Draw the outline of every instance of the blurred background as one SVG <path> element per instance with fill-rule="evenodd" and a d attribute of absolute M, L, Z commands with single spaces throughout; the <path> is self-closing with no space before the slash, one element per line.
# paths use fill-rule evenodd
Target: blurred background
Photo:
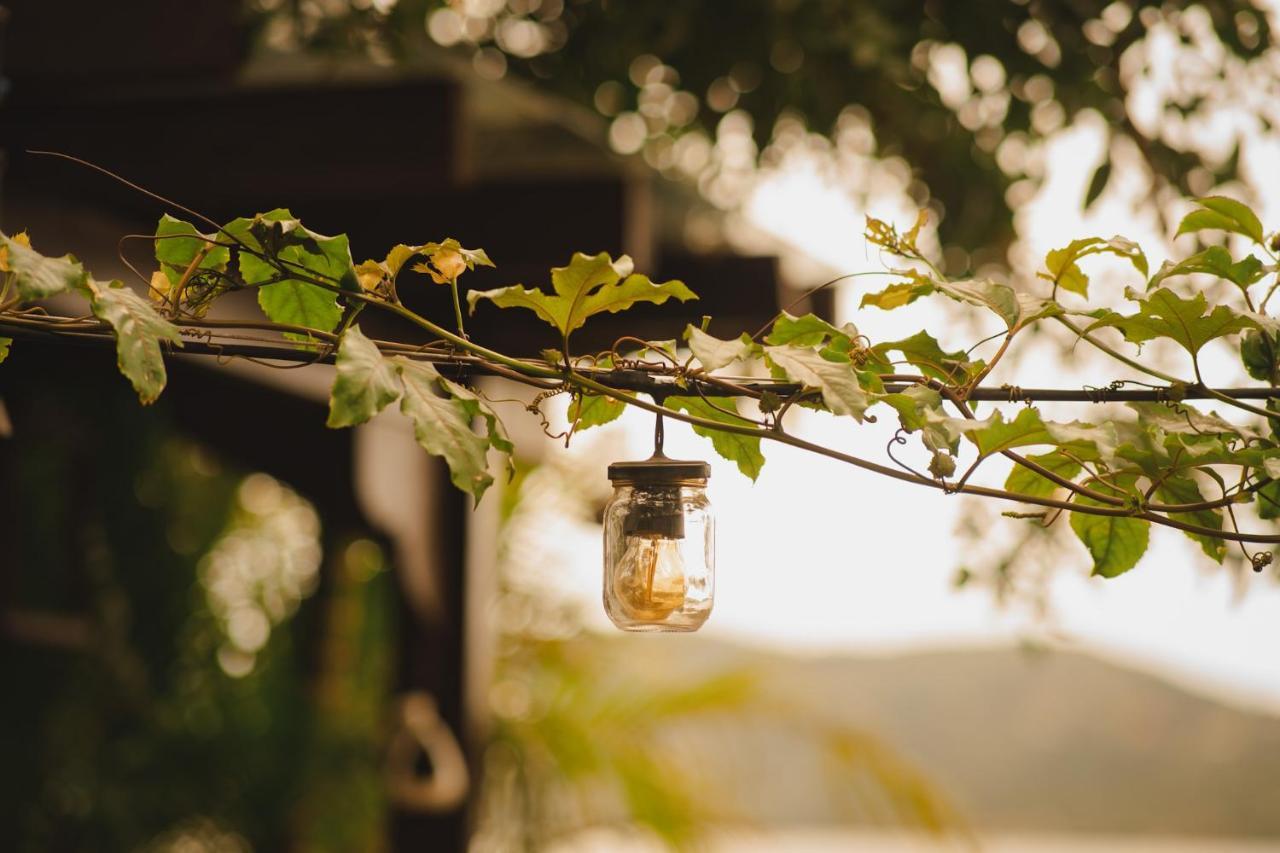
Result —
<path fill-rule="evenodd" d="M 695 636 L 626 636 L 610 629 L 599 605 L 600 523 L 609 461 L 647 456 L 651 420 L 633 415 L 564 443 L 546 437 L 521 388 L 483 383 L 517 441 L 517 473 L 473 508 L 393 416 L 342 433 L 322 427 L 331 369 L 174 357 L 164 398 L 144 410 L 103 352 L 21 343 L 0 370 L 0 848 L 18 851 L 932 851 L 1247 851 L 1280 849 L 1280 584 L 1232 554 L 1221 567 L 1167 529 L 1133 573 L 1101 582 L 1068 532 L 998 517 L 1001 508 L 885 482 L 774 446 L 756 484 L 714 459 L 710 491 L 718 518 L 718 603 L 709 625 Z M 1198 238 L 1170 236 L 1193 195 L 1223 193 L 1251 202 L 1269 231 L 1280 225 L 1280 63 L 1273 3 L 978 2 L 501 0 L 3 1 L 0 223 L 50 255 L 73 250 L 100 279 L 150 266 L 150 244 L 120 237 L 153 232 L 158 203 L 80 166 L 28 153 L 47 148 L 87 159 L 220 220 L 285 205 L 317 232 L 350 234 L 356 260 L 447 235 L 488 250 L 498 269 L 468 273 L 464 286 L 538 285 L 575 250 L 626 252 L 654 279 L 682 278 L 702 299 L 593 320 L 578 346 L 605 347 L 623 332 L 670 339 L 705 313 L 722 337 L 757 328 L 784 306 L 854 324 L 875 341 L 930 328 L 947 348 L 968 347 L 992 330 L 948 307 L 921 303 L 892 314 L 856 308 L 872 277 L 803 295 L 831 276 L 885 268 L 861 238 L 864 213 L 908 226 L 919 208 L 931 213 L 920 244 L 952 275 L 983 275 L 1029 287 L 1046 251 L 1084 235 L 1121 233 L 1142 243 L 1154 267 Z M 1126 377 L 1046 330 L 991 381 L 1078 388 Z M 813 440 L 878 459 L 894 430 L 803 413 L 797 428 Z M 467 327 L 477 341 L 527 355 L 554 343 L 548 332 L 480 308 Z M 1211 385 L 1247 381 L 1227 346 L 1201 356 Z M 1103 303 L 1120 300 L 1125 270 L 1101 258 L 1089 270 Z M 449 294 L 424 286 L 404 298 L 416 310 L 449 322 Z M 667 451 L 682 458 L 711 458 L 710 444 L 673 424 Z M 361 318 L 367 334 L 415 341 L 413 329 Z M 252 297 L 216 306 L 228 319 L 256 313 Z M 1184 373 L 1175 353 L 1149 348 L 1143 358 Z M 1067 419 L 1106 413 L 1062 405 L 1045 413 Z M 565 419 L 558 398 L 545 404 L 554 434 Z"/>

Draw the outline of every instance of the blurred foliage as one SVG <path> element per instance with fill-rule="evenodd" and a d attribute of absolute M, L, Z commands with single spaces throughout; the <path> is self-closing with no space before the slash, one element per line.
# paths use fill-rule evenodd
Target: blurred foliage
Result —
<path fill-rule="evenodd" d="M 547 590 L 530 590 L 522 568 L 510 560 L 512 542 L 554 561 L 555 551 L 538 550 L 538 536 L 557 537 L 555 523 L 568 524 L 593 512 L 591 496 L 578 489 L 572 461 L 557 456 L 545 465 L 517 464 L 517 478 L 504 503 L 502 590 L 496 609 L 501 630 L 496 669 L 489 695 L 492 723 L 484 756 L 484 777 L 474 851 L 541 850 L 590 830 L 609 829 L 624 835 L 648 836 L 674 849 L 697 849 L 715 828 L 756 826 L 757 816 L 740 808 L 743 780 L 786 759 L 797 785 L 835 802 L 841 815 L 856 823 L 905 827 L 937 834 L 966 834 L 962 821 L 924 777 L 871 735 L 769 692 L 750 668 L 690 672 L 661 665 L 671 650 L 652 646 L 653 639 L 585 633 L 579 607 Z M 819 755 L 814 771 L 791 751 L 792 747 Z"/>
<path fill-rule="evenodd" d="M 1009 139 L 1020 150 L 1069 123 L 1083 110 L 1096 110 L 1110 125 L 1115 138 L 1131 142 L 1162 185 L 1175 187 L 1178 195 L 1203 195 L 1212 184 L 1235 177 L 1238 156 L 1196 151 L 1170 133 L 1135 122 L 1130 87 L 1156 61 L 1142 46 L 1153 25 L 1166 24 L 1194 63 L 1164 95 L 1166 115 L 1189 118 L 1211 102 L 1248 97 L 1250 75 L 1227 71 L 1229 62 L 1257 57 L 1272 45 L 1267 14 L 1248 0 L 1209 0 L 1189 6 L 1142 0 L 1060 2 L 993 0 L 965 3 L 877 3 L 860 0 L 751 0 L 726 6 L 709 0 L 671 4 L 628 3 L 615 0 L 408 0 L 318 3 L 259 0 L 250 5 L 271 47 L 365 53 L 386 63 L 431 49 L 431 40 L 471 57 L 482 76 L 514 75 L 627 123 L 644 144 L 646 160 L 666 169 L 673 140 L 690 133 L 712 137 L 721 115 L 736 108 L 750 114 L 758 149 L 763 149 L 782 116 L 798 116 L 815 132 L 830 133 L 851 106 L 870 122 L 880 156 L 902 156 L 920 179 L 910 186 L 917 204 L 934 208 L 945 244 L 982 250 L 994 260 L 1013 236 L 1007 189 L 1023 177 L 1039 178 L 1013 157 L 999 163 L 998 148 Z M 1104 188 L 1113 170 L 1107 157 L 1094 176 L 1084 200 L 1089 204 Z"/>
<path fill-rule="evenodd" d="M 0 648 L 1 723 L 0 816 L 4 849 L 18 851 L 177 850 L 380 850 L 385 815 L 379 747 L 394 643 L 392 584 L 378 547 L 367 540 L 332 542 L 322 594 L 312 597 L 321 563 L 319 524 L 313 509 L 287 487 L 260 473 L 246 477 L 172 432 L 163 415 L 165 403 L 146 413 L 120 388 L 98 385 L 67 394 L 50 389 L 22 402 L 30 417 L 3 448 L 8 494 L 23 496 L 7 507 L 4 581 L 6 641 Z M 217 559 L 230 559 L 230 572 L 218 575 Z"/>

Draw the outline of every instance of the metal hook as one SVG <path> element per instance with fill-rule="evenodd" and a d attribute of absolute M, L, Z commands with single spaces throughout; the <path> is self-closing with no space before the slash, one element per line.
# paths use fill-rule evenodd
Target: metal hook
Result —
<path fill-rule="evenodd" d="M 388 793 L 392 801 L 405 810 L 428 813 L 452 811 L 463 803 L 470 787 L 469 771 L 461 748 L 447 724 L 439 715 L 435 701 L 429 693 L 419 691 L 402 695 L 397 713 L 398 724 L 389 746 L 387 758 Z M 419 753 L 428 759 L 431 769 L 427 775 L 417 771 Z"/>

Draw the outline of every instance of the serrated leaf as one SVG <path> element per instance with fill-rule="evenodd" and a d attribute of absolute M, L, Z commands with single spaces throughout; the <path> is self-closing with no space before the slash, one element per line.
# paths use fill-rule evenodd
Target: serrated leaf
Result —
<path fill-rule="evenodd" d="M 873 305 L 887 310 L 911 303 L 917 298 L 934 293 L 943 293 L 954 300 L 987 308 L 1001 317 L 1009 328 L 1014 328 L 1023 322 L 1023 309 L 1016 292 L 1012 287 L 987 279 L 975 279 L 956 281 L 941 281 L 929 278 L 912 269 L 901 273 L 909 277 L 907 281 L 893 284 L 879 293 L 864 295 L 860 306 Z"/>
<path fill-rule="evenodd" d="M 144 405 L 154 402 L 164 388 L 167 379 L 160 344 L 164 340 L 181 348 L 182 342 L 178 329 L 158 314 L 148 301 L 118 281 L 108 284 L 87 280 L 85 287 L 94 315 L 112 327 L 117 338 L 117 356 L 119 369 L 130 382 Z"/>
<path fill-rule="evenodd" d="M 891 406 L 897 411 L 902 428 L 910 432 L 928 428 L 930 423 L 926 416 L 926 412 L 942 412 L 942 399 L 939 392 L 924 385 L 914 384 L 900 392 L 896 392 L 883 395 L 877 400 Z"/>
<path fill-rule="evenodd" d="M 432 365 L 398 356 L 391 359 L 403 382 L 404 391 L 400 405 L 401 411 L 413 422 L 416 441 L 429 453 L 442 457 L 450 468 L 452 482 L 460 489 L 472 494 L 478 502 L 494 479 L 487 471 L 487 452 L 491 444 L 496 418 L 490 423 L 488 436 L 481 436 L 472 429 L 472 420 L 478 410 L 476 397 L 460 398 L 457 393 L 459 386 L 444 380 Z"/>
<path fill-rule="evenodd" d="M 1016 463 L 1006 480 L 1004 488 L 1008 491 L 1023 495 L 1046 498 L 1051 496 L 1062 487 L 1054 481 L 1031 469 Z M 1071 479 L 1080 473 L 1082 467 L 1079 462 L 1059 452 L 1055 451 L 1044 454 L 1027 456 L 1028 460 L 1066 479 Z"/>
<path fill-rule="evenodd" d="M 710 429 L 697 425 L 691 425 L 695 433 L 711 440 L 714 449 L 721 457 L 735 462 L 740 472 L 753 481 L 758 477 L 765 460 L 760 450 L 760 437 Z M 739 426 L 750 425 L 746 421 L 716 407 L 700 397 L 680 396 L 670 396 L 664 401 L 663 405 L 674 410 L 683 411 L 690 415 L 721 423 Z M 736 410 L 737 404 L 733 398 L 726 398 L 716 402 L 728 409 Z"/>
<path fill-rule="evenodd" d="M 1261 223 L 1251 209 L 1239 201 L 1221 196 L 1210 196 L 1197 199 L 1202 208 L 1188 214 L 1181 222 L 1175 236 L 1191 233 L 1201 230 L 1222 230 L 1243 235 L 1260 245 L 1263 241 L 1263 231 Z"/>
<path fill-rule="evenodd" d="M 342 311 L 334 291 L 294 276 L 314 277 L 344 290 L 361 291 L 360 279 L 352 260 L 346 235 L 328 237 L 309 231 L 285 209 L 278 209 L 252 217 L 237 219 L 223 227 L 226 233 L 256 251 L 277 257 L 286 268 L 283 273 L 270 263 L 243 250 L 239 254 L 239 272 L 247 285 L 259 285 L 258 301 L 265 315 L 273 322 L 304 326 L 323 331 L 332 331 L 341 319 Z M 282 276 L 282 280 L 264 284 Z"/>
<path fill-rule="evenodd" d="M 1035 408 L 1022 408 L 1012 421 L 1006 421 L 1002 412 L 998 410 L 986 419 L 948 419 L 955 429 L 969 438 L 976 447 L 981 457 L 1020 447 L 1056 443 Z"/>
<path fill-rule="evenodd" d="M 490 446 L 507 455 L 508 468 L 513 472 L 514 468 L 509 457 L 514 450 L 514 446 L 509 437 L 502 422 L 483 399 L 466 387 L 447 379 L 442 378 L 441 385 L 454 399 L 464 406 L 472 418 L 480 418 L 483 423 Z"/>
<path fill-rule="evenodd" d="M 1040 274 L 1041 277 L 1068 291 L 1087 297 L 1089 278 L 1078 265 L 1078 261 L 1088 256 L 1106 253 L 1129 260 L 1136 270 L 1146 277 L 1148 273 L 1148 263 L 1144 254 L 1136 243 L 1118 236 L 1107 239 L 1093 237 L 1074 240 L 1065 247 L 1048 252 L 1045 259 L 1047 274 Z"/>
<path fill-rule="evenodd" d="M 291 279 L 260 287 L 258 295 L 258 302 L 267 318 L 273 322 L 307 327 L 323 331 L 331 331 L 340 323 L 342 311 L 337 302 L 336 294 L 312 284 Z"/>
<path fill-rule="evenodd" d="M 1197 483 L 1190 477 L 1179 475 L 1172 475 L 1158 483 L 1154 495 L 1157 501 L 1166 504 L 1185 504 L 1201 502 L 1206 500 Z M 1169 518 L 1222 531 L 1224 520 L 1222 510 L 1204 509 L 1188 513 L 1171 513 Z M 1228 549 L 1224 540 L 1186 531 L 1187 536 L 1199 544 L 1206 555 L 1217 562 L 1222 563 Z"/>
<path fill-rule="evenodd" d="M 1144 520 L 1123 516 L 1102 516 L 1072 512 L 1070 520 L 1071 528 L 1088 550 L 1093 560 L 1092 574 L 1108 578 L 1114 578 L 1132 569 L 1146 551 L 1149 545 L 1150 523 Z M 1095 505 L 1094 500 L 1078 495 L 1074 502 L 1084 505 Z"/>
<path fill-rule="evenodd" d="M 45 256 L 31 248 L 25 234 L 10 237 L 0 232 L 0 250 L 4 251 L 3 270 L 11 274 L 15 291 L 21 301 L 41 300 L 71 290 L 82 288 L 88 280 L 88 274 L 78 260 L 71 254 L 56 258 Z"/>
<path fill-rule="evenodd" d="M 1263 276 L 1263 264 L 1251 254 L 1239 262 L 1234 262 L 1229 252 L 1222 246 L 1211 246 L 1178 262 L 1166 261 L 1148 283 L 1147 290 L 1152 289 L 1170 277 L 1193 274 L 1207 274 L 1230 281 L 1245 290 Z"/>
<path fill-rule="evenodd" d="M 758 350 L 756 345 L 745 332 L 740 338 L 731 340 L 721 340 L 704 332 L 693 325 L 688 325 L 684 336 L 693 354 L 707 371 L 713 371 L 724 367 L 735 361 L 748 359 Z"/>
<path fill-rule="evenodd" d="M 908 281 L 891 284 L 881 291 L 874 293 L 864 294 L 860 303 L 860 309 L 870 306 L 879 308 L 883 310 L 890 310 L 910 304 L 919 298 L 936 292 L 932 282 L 922 277 L 917 277 Z"/>
<path fill-rule="evenodd" d="M 8 261 L 8 251 L 7 244 L 0 242 L 0 272 L 8 273 L 12 271 Z M 27 248 L 31 247 L 30 239 L 26 231 L 22 231 L 8 238 Z M 0 231 L 0 237 L 5 236 Z"/>
<path fill-rule="evenodd" d="M 833 361 L 811 349 L 791 346 L 767 346 L 763 349 L 769 360 L 781 370 L 789 379 L 806 387 L 819 390 L 826 407 L 835 414 L 851 416 L 862 422 L 866 409 L 872 404 L 872 399 L 862 387 L 849 360 Z"/>
<path fill-rule="evenodd" d="M 1141 310 L 1129 316 L 1107 311 L 1084 331 L 1089 332 L 1102 327 L 1117 327 L 1131 343 L 1140 343 L 1162 337 L 1173 340 L 1194 356 L 1208 341 L 1259 326 L 1258 320 L 1223 305 L 1216 305 L 1207 313 L 1208 306 L 1204 293 L 1198 293 L 1189 299 L 1184 299 L 1167 288 L 1161 288 L 1145 296 L 1131 289 L 1126 290 L 1127 297 L 1138 302 Z"/>
<path fill-rule="evenodd" d="M 946 417 L 942 407 L 942 397 L 937 391 L 924 385 L 916 384 L 901 392 L 889 393 L 878 397 L 876 401 L 885 403 L 897 411 L 901 427 L 909 433 L 920 432 L 923 445 L 935 456 L 929 469 L 937 476 L 949 476 L 954 473 L 955 461 L 951 454 L 958 450 L 958 436 L 945 427 Z"/>
<path fill-rule="evenodd" d="M 1179 434 L 1210 435 L 1251 435 L 1252 429 L 1233 424 L 1212 413 L 1203 413 L 1186 403 L 1177 403 L 1175 408 L 1157 402 L 1130 401 L 1125 404 L 1138 415 L 1139 421 L 1146 428 L 1157 427 L 1165 432 Z"/>
<path fill-rule="evenodd" d="M 965 281 L 945 281 L 936 283 L 938 290 L 958 301 L 965 302 L 987 308 L 1001 317 L 1009 328 L 1017 327 L 1022 317 L 1022 311 L 1016 291 L 1012 287 L 986 279 L 973 279 Z"/>
<path fill-rule="evenodd" d="M 843 341 L 845 345 L 841 348 L 847 350 L 852 339 L 857 337 L 858 332 L 851 324 L 847 324 L 841 329 L 811 313 L 800 317 L 795 316 L 783 311 L 774 323 L 770 332 L 764 339 L 764 343 L 775 346 L 790 345 L 804 347 L 812 347 L 821 345 L 833 340 Z"/>
<path fill-rule="evenodd" d="M 623 414 L 627 405 L 618 400 L 602 395 L 590 395 L 578 394 L 569 404 L 567 418 L 575 431 L 603 425 L 615 420 Z"/>
<path fill-rule="evenodd" d="M 615 262 L 606 252 L 593 256 L 575 252 L 568 266 L 555 268 L 551 270 L 552 293 L 517 285 L 486 291 L 471 291 L 466 295 L 472 312 L 479 300 L 488 300 L 500 307 L 518 307 L 530 309 L 566 336 L 581 327 L 589 317 L 602 312 L 615 313 L 629 308 L 638 302 L 664 303 L 669 297 L 684 301 L 698 297 L 681 282 L 674 280 L 659 284 L 653 282 L 646 276 L 634 273 L 631 259 L 624 255 Z"/>
<path fill-rule="evenodd" d="M 1133 569 L 1149 546 L 1150 522 L 1129 516 L 1106 516 L 1071 512 L 1070 525 L 1093 559 L 1092 575 L 1113 578 Z M 1131 498 L 1136 487 L 1136 475 L 1121 474 L 1112 479 L 1113 485 L 1090 479 L 1085 485 L 1096 491 L 1118 498 Z M 1099 502 L 1085 496 L 1075 495 L 1072 502 L 1086 506 L 1101 506 Z"/>
<path fill-rule="evenodd" d="M 344 332 L 341 338 L 335 363 L 336 373 L 330 396 L 327 426 L 333 428 L 353 426 L 367 421 L 401 396 L 401 383 L 395 368 L 382 354 L 375 344 L 362 334 L 357 326 L 353 326 Z"/>
<path fill-rule="evenodd" d="M 877 344 L 872 349 L 887 360 L 889 352 L 898 352 L 909 363 L 926 375 L 950 384 L 961 384 L 980 371 L 985 365 L 983 361 L 970 362 L 965 351 L 945 352 L 937 340 L 926 332 L 922 331 L 905 339 Z"/>
<path fill-rule="evenodd" d="M 1110 424 L 1098 425 L 1080 422 L 1060 422 L 1044 421 L 1036 409 L 1027 407 L 1020 410 L 1013 420 L 1007 420 L 999 409 L 986 419 L 944 418 L 930 418 L 934 425 L 954 435 L 963 435 L 972 442 L 983 457 L 1015 448 L 1043 445 L 1070 446 L 1075 456 L 1089 460 L 1099 460 L 1109 466 L 1113 461 L 1119 442 L 1114 427 Z"/>
<path fill-rule="evenodd" d="M 172 284 L 177 284 L 196 257 L 201 256 L 197 269 L 224 270 L 230 258 L 229 248 L 211 244 L 220 239 L 218 235 L 204 235 L 191 223 L 163 214 L 156 228 L 154 246 L 156 259 L 161 265 L 161 269 Z"/>

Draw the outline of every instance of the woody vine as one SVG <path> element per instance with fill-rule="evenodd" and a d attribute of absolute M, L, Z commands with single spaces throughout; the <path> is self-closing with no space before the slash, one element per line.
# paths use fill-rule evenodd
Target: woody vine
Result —
<path fill-rule="evenodd" d="M 656 282 L 633 269 L 629 258 L 579 254 L 550 272 L 550 287 L 512 286 L 462 295 L 458 280 L 477 265 L 493 266 L 484 250 L 464 248 L 457 240 L 395 245 L 383 258 L 354 263 L 346 237 L 315 234 L 284 208 L 222 223 L 148 192 L 179 216 L 163 214 L 153 235 L 155 272 L 138 270 L 150 299 L 117 281 L 98 281 L 74 256 L 52 257 L 37 252 L 27 234 L 0 235 L 0 362 L 24 339 L 114 343 L 120 370 L 146 405 L 157 399 L 166 384 L 164 353 L 179 350 L 336 365 L 327 425 L 354 427 L 396 402 L 423 448 L 448 463 L 453 483 L 479 500 L 494 479 L 490 450 L 509 460 L 514 446 L 486 398 L 459 378 L 494 374 L 538 389 L 531 412 L 553 394 L 570 394 L 568 434 L 613 421 L 630 405 L 687 423 L 753 481 L 764 464 L 762 441 L 782 443 L 919 486 L 1031 505 L 1037 510 L 1005 513 L 1049 525 L 1063 515 L 1092 558 L 1094 573 L 1112 578 L 1131 569 L 1146 550 L 1152 524 L 1181 529 L 1218 563 L 1234 543 L 1259 571 L 1268 564 L 1280 534 L 1245 530 L 1237 517 L 1246 506 L 1262 521 L 1280 517 L 1280 316 L 1267 311 L 1280 283 L 1280 234 L 1268 233 L 1247 205 L 1221 196 L 1200 198 L 1177 234 L 1241 235 L 1249 248 L 1241 257 L 1216 244 L 1152 271 L 1140 246 L 1121 237 L 1079 239 L 1048 253 L 1037 279 L 1021 288 L 985 279 L 954 280 L 944 276 L 917 245 L 924 214 L 908 230 L 868 217 L 865 238 L 892 259 L 885 287 L 862 298 L 861 306 L 891 310 L 923 298 L 945 298 L 998 319 L 1003 331 L 967 350 L 946 351 L 927 330 L 899 340 L 875 341 L 854 327 L 784 312 L 759 332 L 722 340 L 691 324 L 681 345 L 623 337 L 606 353 L 577 353 L 572 334 L 597 314 L 698 297 L 681 281 Z M 1128 399 L 1129 416 L 1065 423 L 1042 418 L 1033 392 L 983 384 L 1030 330 L 1043 323 L 1064 326 L 1077 340 L 1146 377 L 1087 394 L 1041 392 L 1057 399 Z M 897 417 L 900 429 L 889 450 L 915 439 L 929 460 L 925 472 L 898 460 L 876 462 L 812 442 L 791 431 L 787 416 L 797 406 L 824 411 L 858 425 L 883 414 Z M 535 359 L 516 358 L 478 344 L 466 336 L 466 316 L 480 304 L 530 311 L 557 331 L 561 346 Z M 1132 270 L 1128 313 L 1088 307 L 1090 281 L 1080 262 L 1100 253 L 1125 259 Z M 1256 388 L 1218 389 L 1202 371 L 1201 350 L 1219 337 L 1232 339 Z M 397 294 L 421 279 L 452 290 L 455 327 L 446 328 L 406 308 Z M 362 311 L 390 312 L 426 331 L 432 340 L 421 345 L 367 338 L 358 325 Z M 220 296 L 255 289 L 264 320 L 212 321 L 206 314 Z M 1183 373 L 1165 373 L 1123 350 L 1157 339 L 1171 340 L 1185 353 Z M 1002 489 L 970 483 L 974 472 L 997 456 L 1013 462 Z M 992 398 L 1027 402 L 1015 416 L 976 417 L 971 402 Z M 79 316 L 52 314 L 42 302 L 65 293 L 84 297 L 90 313 Z M 1206 399 L 1243 423 L 1199 409 L 1189 399 Z M 1228 282 L 1228 299 L 1209 301 L 1206 285 Z"/>

